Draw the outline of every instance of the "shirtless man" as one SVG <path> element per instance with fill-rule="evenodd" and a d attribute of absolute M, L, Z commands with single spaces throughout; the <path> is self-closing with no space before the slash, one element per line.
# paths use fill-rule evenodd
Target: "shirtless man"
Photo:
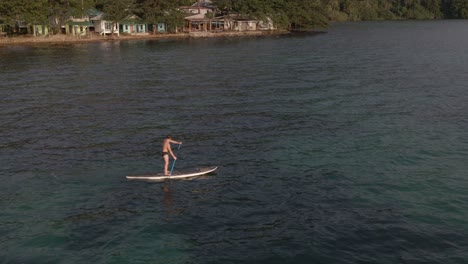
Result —
<path fill-rule="evenodd" d="M 169 135 L 168 134 L 164 140 L 162 150 L 162 156 L 164 160 L 164 175 L 169 176 L 168 168 L 169 162 L 169 154 L 174 158 L 172 159 L 177 160 L 177 158 L 172 151 L 170 143 L 178 144 L 182 144 L 182 142 L 178 141 L 172 140 L 172 137 Z"/>

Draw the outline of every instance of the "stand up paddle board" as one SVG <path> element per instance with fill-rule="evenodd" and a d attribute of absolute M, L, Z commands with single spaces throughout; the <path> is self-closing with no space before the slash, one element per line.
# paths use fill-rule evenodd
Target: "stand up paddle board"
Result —
<path fill-rule="evenodd" d="M 210 167 L 206 168 L 199 168 L 187 171 L 179 172 L 175 171 L 169 176 L 165 176 L 164 173 L 150 174 L 146 175 L 132 176 L 126 176 L 127 179 L 142 180 L 155 180 L 176 179 L 181 179 L 199 176 L 210 173 L 216 170 L 218 168 L 216 167 Z"/>

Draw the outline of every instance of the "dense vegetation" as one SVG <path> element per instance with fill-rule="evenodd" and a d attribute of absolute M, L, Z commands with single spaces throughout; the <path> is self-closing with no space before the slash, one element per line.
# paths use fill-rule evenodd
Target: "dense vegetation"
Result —
<path fill-rule="evenodd" d="M 270 17 L 278 28 L 299 28 L 322 27 L 327 25 L 329 21 L 365 20 L 418 19 L 468 18 L 468 0 L 212 0 L 214 6 L 218 6 L 218 14 L 237 14 L 241 16 L 260 19 Z M 33 0 L 1 0 L 0 5 L 0 24 L 13 26 L 19 21 L 35 24 L 46 24 L 50 26 L 53 32 L 59 32 L 59 28 L 67 21 L 70 16 L 81 17 L 88 9 L 93 8 L 105 12 L 110 20 L 119 21 L 130 13 L 135 13 L 150 23 L 163 22 L 176 26 L 181 24 L 183 20 L 183 14 L 176 11 L 176 6 L 193 4 L 191 0 Z"/>
<path fill-rule="evenodd" d="M 324 26 L 330 21 L 367 20 L 415 19 L 448 19 L 453 18 L 464 19 L 468 18 L 468 0 L 215 0 L 213 1 L 220 10 L 236 12 L 249 15 L 256 17 L 263 17 L 267 16 L 272 17 L 277 26 L 289 27 L 309 27 Z"/>

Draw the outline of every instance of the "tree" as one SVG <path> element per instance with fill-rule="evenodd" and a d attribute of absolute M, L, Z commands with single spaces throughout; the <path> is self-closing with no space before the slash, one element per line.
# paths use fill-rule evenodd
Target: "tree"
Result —
<path fill-rule="evenodd" d="M 147 0 L 140 3 L 141 11 L 146 21 L 151 22 L 149 23 L 156 24 L 162 22 L 164 15 L 166 9 L 167 11 L 167 1 L 163 0 Z M 157 28 L 153 27 L 153 34 L 156 33 L 156 29 Z"/>
<path fill-rule="evenodd" d="M 443 17 L 441 5 L 441 0 L 421 0 L 421 6 L 422 6 L 430 12 L 433 16 L 433 18 L 441 18 Z"/>
<path fill-rule="evenodd" d="M 451 3 L 451 13 L 453 18 L 464 19 L 468 18 L 468 1 L 466 0 L 453 0 Z"/>
<path fill-rule="evenodd" d="M 316 0 L 285 0 L 285 9 L 288 17 L 289 25 L 289 29 L 307 29 L 315 27 L 323 27 L 328 25 L 328 20 L 326 16 L 326 10 L 320 1 Z"/>
<path fill-rule="evenodd" d="M 216 0 L 212 2 L 224 13 L 227 14 L 232 13 L 260 20 L 271 18 L 277 26 L 288 28 L 301 28 L 305 29 L 317 26 L 325 26 L 328 24 L 327 11 L 324 4 L 319 0 Z"/>
<path fill-rule="evenodd" d="M 468 18 L 468 0 L 211 0 L 222 14 L 236 14 L 240 17 L 250 18 L 259 20 L 272 19 L 276 26 L 280 28 L 298 28 L 302 29 L 327 26 L 329 20 L 353 20 L 404 19 Z M 48 24 L 54 33 L 60 32 L 64 24 L 72 17 L 84 17 L 89 8 L 96 8 L 106 14 L 106 18 L 111 21 L 114 25 L 132 13 L 138 14 L 147 21 L 154 24 L 163 22 L 167 24 L 169 30 L 177 32 L 177 29 L 183 25 L 184 13 L 177 10 L 178 6 L 191 4 L 194 0 L 35 0 L 0 0 L 0 17 L 4 23 L 12 27 L 20 23 L 41 24 Z"/>
<path fill-rule="evenodd" d="M 25 6 L 25 11 L 23 15 L 22 14 L 22 19 L 28 23 L 28 24 L 37 25 L 48 25 L 49 10 L 48 9 L 48 1 L 46 0 L 37 0 Z M 36 28 L 37 27 L 33 26 L 33 35 L 36 35 Z"/>
<path fill-rule="evenodd" d="M 168 29 L 168 31 L 172 32 L 177 33 L 179 28 L 182 28 L 184 24 L 184 18 L 186 14 L 183 11 L 172 9 L 164 16 L 164 21 L 167 25 Z"/>
<path fill-rule="evenodd" d="M 91 8 L 94 8 L 96 3 L 92 0 L 48 0 L 49 6 L 49 18 L 51 29 L 56 33 L 60 33 L 63 25 L 72 17 L 83 17 L 86 15 L 86 11 Z"/>
<path fill-rule="evenodd" d="M 49 15 L 48 8 L 48 0 L 39 0 L 31 2 L 27 0 L 11 0 L 7 1 L 0 1 L 0 16 L 5 17 L 6 23 L 13 27 L 16 25 L 47 24 Z"/>
<path fill-rule="evenodd" d="M 167 24 L 171 24 L 171 27 L 176 27 L 181 25 L 176 21 L 180 19 L 183 24 L 183 15 L 179 13 L 174 11 L 181 3 L 180 1 L 160 0 L 145 0 L 138 3 L 141 8 L 142 14 L 145 20 L 153 24 L 157 24 L 163 22 Z M 153 35 L 156 31 L 155 27 L 153 29 Z"/>
<path fill-rule="evenodd" d="M 120 21 L 125 19 L 128 15 L 132 13 L 136 6 L 136 4 L 135 0 L 106 0 L 103 5 L 103 10 L 105 14 L 107 19 L 112 22 L 112 29 L 114 29 L 115 25 Z M 114 31 L 112 31 L 112 35 L 114 35 Z"/>

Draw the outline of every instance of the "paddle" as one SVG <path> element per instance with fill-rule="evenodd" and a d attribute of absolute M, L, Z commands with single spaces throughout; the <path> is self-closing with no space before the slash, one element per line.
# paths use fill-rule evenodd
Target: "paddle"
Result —
<path fill-rule="evenodd" d="M 172 174 L 176 161 L 176 159 L 175 159 L 172 166 L 170 173 L 170 176 L 172 176 Z M 179 150 L 181 146 L 181 144 L 179 144 L 178 149 Z M 177 153 L 178 155 L 178 150 Z"/>

